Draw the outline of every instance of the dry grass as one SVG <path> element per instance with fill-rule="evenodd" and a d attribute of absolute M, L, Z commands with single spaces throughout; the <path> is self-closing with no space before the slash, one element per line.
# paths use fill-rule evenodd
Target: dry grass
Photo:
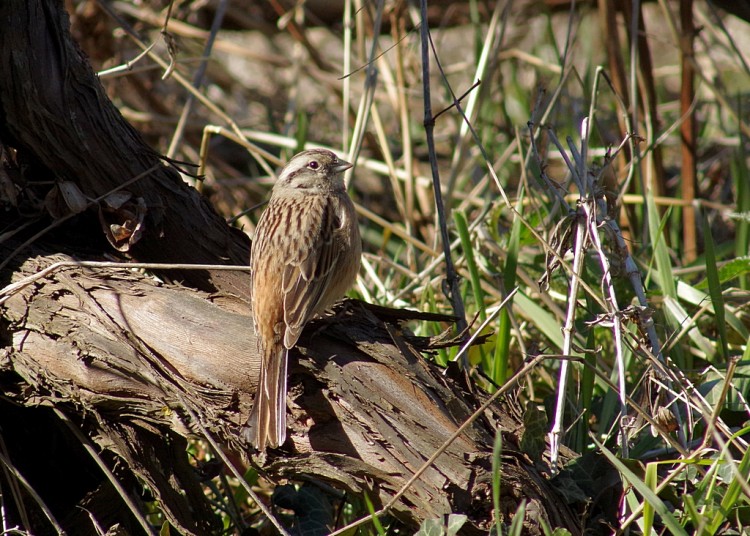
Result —
<path fill-rule="evenodd" d="M 321 144 L 358 160 L 350 185 L 358 205 L 366 251 L 355 295 L 379 304 L 448 312 L 464 309 L 467 323 L 478 317 L 496 336 L 467 354 L 480 386 L 493 391 L 530 355 L 550 355 L 530 378 L 522 398 L 549 407 L 553 442 L 562 441 L 581 453 L 595 448 L 619 454 L 612 459 L 630 486 L 621 504 L 621 528 L 714 534 L 721 528 L 741 528 L 747 512 L 749 452 L 741 423 L 747 418 L 748 299 L 750 184 L 748 161 L 750 61 L 747 24 L 697 1 L 690 19 L 697 28 L 693 57 L 683 61 L 678 3 L 662 1 L 645 5 L 636 44 L 630 47 L 628 18 L 587 4 L 574 11 L 549 12 L 534 0 L 491 8 L 477 1 L 431 9 L 430 78 L 423 84 L 424 51 L 419 9 L 397 2 L 378 12 L 378 3 L 345 3 L 345 11 L 328 16 L 299 9 L 261 19 L 237 4 L 230 7 L 210 49 L 208 29 L 221 2 L 176 5 L 166 28 L 178 51 L 171 59 L 161 33 L 167 14 L 153 5 L 118 1 L 111 7 L 120 19 L 80 3 L 74 28 L 124 115 L 146 135 L 154 147 L 179 160 L 207 163 L 200 187 L 220 211 L 251 235 L 263 202 L 278 164 L 303 147 Z M 435 145 L 426 138 L 424 89 L 430 89 Z M 694 73 L 695 93 L 686 92 L 682 72 L 688 68 Z M 202 64 L 207 68 L 197 91 L 188 88 Z M 446 208 L 444 217 L 436 211 L 435 180 Z M 636 458 L 644 474 L 635 474 L 621 458 Z M 498 307 L 511 290 L 517 290 L 509 308 Z M 457 355 L 447 351 L 436 359 L 444 364 Z M 432 332 L 434 325 L 414 325 L 415 332 Z M 549 290 L 537 285 L 548 269 Z M 682 184 L 694 175 L 693 194 Z M 133 60 L 129 70 L 110 70 Z M 145 56 L 133 61 L 148 45 L 154 45 Z"/>

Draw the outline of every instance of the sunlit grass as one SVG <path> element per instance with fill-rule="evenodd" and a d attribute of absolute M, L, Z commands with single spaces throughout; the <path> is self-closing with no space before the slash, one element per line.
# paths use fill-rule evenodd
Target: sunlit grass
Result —
<path fill-rule="evenodd" d="M 468 352 L 477 386 L 493 392 L 531 355 L 549 355 L 520 394 L 520 401 L 547 405 L 550 423 L 559 415 L 560 441 L 580 454 L 599 450 L 611 459 L 630 486 L 621 519 L 641 530 L 666 527 L 671 533 L 738 528 L 748 506 L 737 486 L 747 477 L 747 444 L 730 418 L 748 418 L 746 363 L 729 376 L 732 360 L 748 358 L 750 259 L 750 189 L 747 100 L 750 75 L 739 39 L 748 32 L 728 15 L 719 22 L 706 4 L 696 3 L 694 17 L 703 28 L 696 41 L 697 96 L 691 112 L 698 120 L 698 260 L 686 262 L 682 231 L 680 132 L 680 33 L 673 3 L 646 4 L 644 37 L 653 69 L 644 71 L 643 49 L 628 48 L 626 21 L 619 15 L 615 29 L 605 29 L 596 10 L 527 13 L 521 8 L 485 12 L 483 3 L 469 2 L 467 16 L 432 24 L 431 88 L 438 170 L 449 217 L 438 222 L 429 157 L 425 141 L 422 64 L 418 11 L 410 7 L 378 14 L 377 3 L 347 4 L 343 24 L 319 28 L 295 11 L 313 50 L 291 39 L 286 31 L 264 37 L 249 29 L 236 37 L 259 43 L 257 58 L 231 47 L 230 35 L 220 35 L 214 62 L 231 87 L 213 88 L 216 94 L 253 95 L 245 108 L 226 105 L 247 140 L 282 159 L 311 143 L 360 158 L 348 184 L 358 207 L 366 255 L 353 295 L 377 304 L 453 314 L 445 289 L 446 270 L 439 225 L 446 224 L 466 319 L 472 332 L 493 313 L 485 342 Z M 217 150 L 209 151 L 206 187 L 229 217 L 265 199 L 269 182 L 239 170 Z M 418 335 L 436 335 L 451 326 L 428 321 L 412 327 Z M 254 170 L 274 169 L 277 162 L 253 148 Z M 431 358 L 442 367 L 455 358 L 459 348 L 440 350 Z M 617 52 L 624 78 L 619 86 L 607 45 Z M 259 213 L 251 213 L 237 222 L 251 234 Z M 726 445 L 711 453 L 702 440 L 709 434 Z M 374 47 L 372 30 L 376 20 L 386 24 Z M 664 414 L 676 417 L 676 424 L 647 420 Z M 205 124 L 222 119 L 208 109 L 202 111 Z M 497 310 L 512 290 L 518 292 L 502 311 Z M 199 152 L 188 146 L 183 157 L 190 160 Z M 678 501 L 667 509 L 663 495 Z M 310 59 L 314 55 L 325 59 L 326 67 Z"/>

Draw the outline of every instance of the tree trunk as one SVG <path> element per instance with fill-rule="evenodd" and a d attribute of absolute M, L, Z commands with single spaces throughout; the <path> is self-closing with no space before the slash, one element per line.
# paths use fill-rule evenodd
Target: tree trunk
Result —
<path fill-rule="evenodd" d="M 239 460 L 245 453 L 238 434 L 249 412 L 259 363 L 247 301 L 247 272 L 212 270 L 170 270 L 159 275 L 185 284 L 171 285 L 132 271 L 64 266 L 19 288 L 5 288 L 0 333 L 5 352 L 0 360 L 0 424 L 7 450 L 0 445 L 0 463 L 29 475 L 35 464 L 25 442 L 33 443 L 35 455 L 54 458 L 55 450 L 40 437 L 97 445 L 95 449 L 138 506 L 133 473 L 145 483 L 170 522 L 183 534 L 215 534 L 221 530 L 197 473 L 184 455 L 186 438 L 209 434 Z M 19 282 L 58 261 L 101 259 L 115 251 L 102 237 L 139 262 L 245 264 L 249 256 L 249 240 L 230 226 L 148 146 L 106 97 L 96 77 L 69 35 L 67 16 L 58 2 L 42 0 L 7 0 L 1 3 L 0 137 L 7 150 L 0 176 L 4 204 L 14 207 L 0 215 L 6 233 L 0 243 L 2 285 Z M 270 478 L 325 482 L 360 497 L 366 494 L 377 508 L 388 501 L 481 403 L 481 397 L 422 358 L 437 342 L 411 336 L 403 323 L 416 313 L 381 309 L 350 302 L 334 318 L 311 323 L 293 354 L 290 372 L 289 440 L 282 449 L 270 452 L 263 470 Z M 496 430 L 503 434 L 501 516 L 508 522 L 525 499 L 529 533 L 540 533 L 538 520 L 579 533 L 581 522 L 518 446 L 523 428 L 511 405 L 496 405 L 469 427 L 402 496 L 390 513 L 408 525 L 454 512 L 468 515 L 467 532 L 487 530 L 493 522 L 491 460 Z M 112 483 L 99 480 L 82 495 L 66 497 L 70 476 L 40 495 L 62 527 L 74 534 L 91 533 L 68 518 L 72 505 L 85 506 L 100 523 L 106 516 L 91 499 L 105 496 Z M 52 206 L 71 207 L 70 184 L 88 199 L 96 199 L 120 187 L 132 195 L 126 204 L 114 207 L 100 199 L 74 218 L 48 218 Z M 37 406 L 59 410 L 33 429 L 46 431 L 33 439 L 23 418 L 36 419 Z M 115 512 L 111 521 L 140 531 L 128 515 Z M 124 241 L 112 240 L 113 222 L 129 228 Z M 99 472 L 84 454 L 80 467 Z M 28 240 L 51 222 L 55 230 Z M 58 463 L 76 465 L 70 453 Z M 143 179 L 127 182 L 147 170 Z"/>

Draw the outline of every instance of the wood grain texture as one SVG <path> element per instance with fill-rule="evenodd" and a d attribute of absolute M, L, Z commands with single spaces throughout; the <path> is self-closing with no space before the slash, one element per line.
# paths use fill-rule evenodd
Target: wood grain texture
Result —
<path fill-rule="evenodd" d="M 104 447 L 113 449 L 134 465 L 135 472 L 156 486 L 158 466 L 138 457 L 139 450 L 154 448 L 152 435 L 164 430 L 185 438 L 202 432 L 185 410 L 186 403 L 219 442 L 240 459 L 245 454 L 238 433 L 249 411 L 259 361 L 248 316 L 211 304 L 211 295 L 177 286 L 161 285 L 140 274 L 112 270 L 65 269 L 11 297 L 5 304 L 4 318 L 13 339 L 6 348 L 7 365 L 32 389 L 14 399 L 23 404 L 60 406 L 76 420 L 76 414 L 94 416 L 84 428 Z M 289 429 L 291 448 L 274 451 L 263 471 L 278 478 L 316 478 L 358 495 L 366 492 L 377 505 L 384 505 L 481 402 L 461 382 L 448 377 L 421 357 L 431 341 L 412 337 L 402 327 L 396 310 L 386 312 L 387 324 L 376 315 L 384 310 L 351 303 L 334 319 L 314 320 L 303 333 L 290 363 Z M 496 428 L 504 435 L 503 492 L 511 518 L 518 500 L 532 501 L 547 521 L 556 526 L 577 526 L 570 510 L 552 501 L 555 491 L 517 447 L 522 428 L 515 413 L 497 405 L 454 441 L 395 506 L 394 514 L 408 525 L 449 513 L 468 512 L 474 528 L 486 526 L 491 517 L 491 452 Z M 170 521 L 188 533 L 198 533 L 193 520 L 180 514 L 186 506 L 175 504 L 169 514 Z M 36 272 L 60 256 L 30 258 L 14 275 L 16 279 Z"/>

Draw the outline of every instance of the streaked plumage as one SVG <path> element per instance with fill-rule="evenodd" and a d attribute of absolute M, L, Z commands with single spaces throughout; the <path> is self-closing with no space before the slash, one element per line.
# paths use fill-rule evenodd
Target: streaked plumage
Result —
<path fill-rule="evenodd" d="M 361 243 L 354 206 L 346 191 L 341 173 L 352 165 L 326 150 L 308 150 L 295 155 L 282 170 L 272 192 L 270 200 L 258 223 L 251 251 L 251 289 L 253 320 L 260 347 L 262 360 L 257 394 L 244 436 L 259 451 L 282 444 L 286 437 L 287 351 L 295 345 L 306 323 L 342 297 L 354 282 L 360 265 Z"/>

